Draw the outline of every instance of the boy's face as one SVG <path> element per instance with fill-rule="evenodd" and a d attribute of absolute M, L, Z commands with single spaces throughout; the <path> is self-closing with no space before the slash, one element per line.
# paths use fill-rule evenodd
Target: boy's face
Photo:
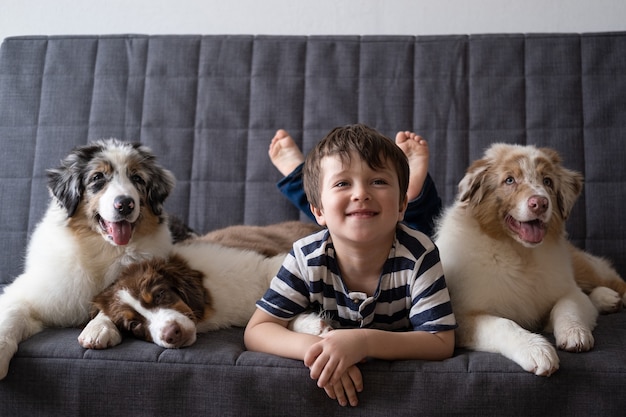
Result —
<path fill-rule="evenodd" d="M 397 174 L 391 164 L 386 164 L 385 169 L 375 171 L 353 151 L 350 156 L 350 163 L 343 164 L 340 158 L 336 156 L 326 156 L 321 161 L 321 173 L 320 186 L 321 208 L 310 207 L 319 224 L 327 226 L 334 240 L 339 239 L 344 239 L 357 243 L 376 242 L 376 239 L 388 239 L 390 233 L 394 233 L 398 221 L 402 221 L 407 205 L 406 197 L 400 202 L 400 192 Z"/>

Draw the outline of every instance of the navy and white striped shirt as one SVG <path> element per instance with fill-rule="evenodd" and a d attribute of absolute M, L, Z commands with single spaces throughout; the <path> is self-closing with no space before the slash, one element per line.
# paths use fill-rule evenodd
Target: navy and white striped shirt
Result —
<path fill-rule="evenodd" d="M 382 271 L 377 290 L 373 296 L 358 292 L 351 292 L 344 285 L 334 254 L 334 247 L 328 231 L 324 230 L 297 241 L 262 299 L 257 302 L 257 307 L 278 318 L 288 320 L 301 313 L 309 310 L 322 311 L 334 328 L 353 328 L 364 327 L 388 330 L 415 330 L 435 332 L 457 328 L 437 248 L 427 236 L 399 223 L 392 249 Z"/>

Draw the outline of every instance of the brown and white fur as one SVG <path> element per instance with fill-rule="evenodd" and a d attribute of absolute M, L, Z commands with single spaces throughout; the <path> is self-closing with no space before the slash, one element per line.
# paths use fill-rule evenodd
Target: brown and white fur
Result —
<path fill-rule="evenodd" d="M 8 371 L 9 363 L 20 342 L 47 327 L 69 327 L 83 324 L 89 320 L 92 298 L 112 283 L 126 265 L 154 256 L 166 256 L 172 247 L 166 219 L 162 212 L 162 204 L 174 185 L 174 178 L 170 172 L 157 165 L 154 157 L 146 147 L 110 139 L 75 148 L 63 161 L 59 168 L 48 171 L 48 187 L 52 197 L 44 217 L 35 229 L 28 245 L 24 271 L 8 286 L 0 297 L 0 378 L 4 378 Z"/>
<path fill-rule="evenodd" d="M 123 332 L 166 348 L 177 348 L 189 346 L 196 341 L 196 334 L 233 326 L 244 327 L 255 310 L 255 302 L 263 296 L 294 241 L 319 229 L 316 225 L 298 222 L 286 222 L 267 226 L 252 226 L 240 225 L 218 230 L 201 237 L 177 244 L 168 259 L 154 259 L 130 265 L 121 274 L 118 280 L 94 299 L 94 305 L 99 311 L 98 315 L 108 317 Z M 301 315 L 290 323 L 293 330 L 315 334 L 324 334 L 330 329 L 316 313 Z"/>
<path fill-rule="evenodd" d="M 558 349 L 575 352 L 588 351 L 595 345 L 592 331 L 595 326 L 598 311 L 576 283 L 575 276 L 594 277 L 600 281 L 589 282 L 586 289 L 590 290 L 620 278 L 606 262 L 574 248 L 567 240 L 565 222 L 583 186 L 583 179 L 580 174 L 563 167 L 559 156 L 554 150 L 529 146 L 495 144 L 485 151 L 484 157 L 471 165 L 460 183 L 457 200 L 446 211 L 438 223 L 436 238 L 453 307 L 459 326 L 456 332 L 456 345 L 476 350 L 500 353 L 518 364 L 528 372 L 547 376 L 559 369 L 559 359 L 553 345 L 538 332 L 544 328 L 553 331 Z M 609 309 L 622 302 L 614 293 L 614 297 L 598 297 L 598 302 L 610 304 Z"/>

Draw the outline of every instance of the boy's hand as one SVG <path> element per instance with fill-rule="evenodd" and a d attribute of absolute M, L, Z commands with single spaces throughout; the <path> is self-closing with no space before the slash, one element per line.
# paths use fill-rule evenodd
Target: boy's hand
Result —
<path fill-rule="evenodd" d="M 338 384 L 348 369 L 348 368 L 365 359 L 367 350 L 364 333 L 357 329 L 352 329 L 348 330 L 334 330 L 323 336 L 323 339 L 311 346 L 304 356 L 304 363 L 310 370 L 310 377 L 318 381 L 318 386 L 323 388 L 329 385 L 334 385 Z"/>
<path fill-rule="evenodd" d="M 363 385 L 361 372 L 356 365 L 352 365 L 342 376 L 339 382 L 333 385 L 329 384 L 323 387 L 329 397 L 338 401 L 339 405 L 344 406 L 350 405 L 354 406 L 358 405 L 358 400 L 357 393 L 363 391 Z"/>

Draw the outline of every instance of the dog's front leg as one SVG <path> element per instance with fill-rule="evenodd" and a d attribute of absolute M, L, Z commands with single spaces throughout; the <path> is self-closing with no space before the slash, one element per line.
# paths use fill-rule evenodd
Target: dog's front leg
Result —
<path fill-rule="evenodd" d="M 95 318 L 88 323 L 79 336 L 78 339 L 79 344 L 84 348 L 91 349 L 104 349 L 118 345 L 122 341 L 121 333 L 115 325 L 107 315 L 100 311 Z"/>
<path fill-rule="evenodd" d="M 591 332 L 595 326 L 598 314 L 597 310 L 591 301 L 583 292 L 576 288 L 566 296 L 557 301 L 551 312 L 550 323 L 554 333 L 557 345 L 560 349 L 573 352 L 578 352 L 587 351 L 593 348 L 594 344 L 594 338 Z"/>
<path fill-rule="evenodd" d="M 39 332 L 43 329 L 42 323 L 33 316 L 27 302 L 19 297 L 12 298 L 6 294 L 0 298 L 0 380 L 5 378 L 8 372 L 10 362 L 13 356 L 18 351 L 18 344 L 22 341 Z"/>
<path fill-rule="evenodd" d="M 508 319 L 486 314 L 476 314 L 458 320 L 459 327 L 457 331 L 458 339 L 457 344 L 474 350 L 499 353 L 515 362 L 525 370 L 541 376 L 549 376 L 559 368 L 559 358 L 553 345 L 541 335 L 526 330 L 513 321 Z"/>

